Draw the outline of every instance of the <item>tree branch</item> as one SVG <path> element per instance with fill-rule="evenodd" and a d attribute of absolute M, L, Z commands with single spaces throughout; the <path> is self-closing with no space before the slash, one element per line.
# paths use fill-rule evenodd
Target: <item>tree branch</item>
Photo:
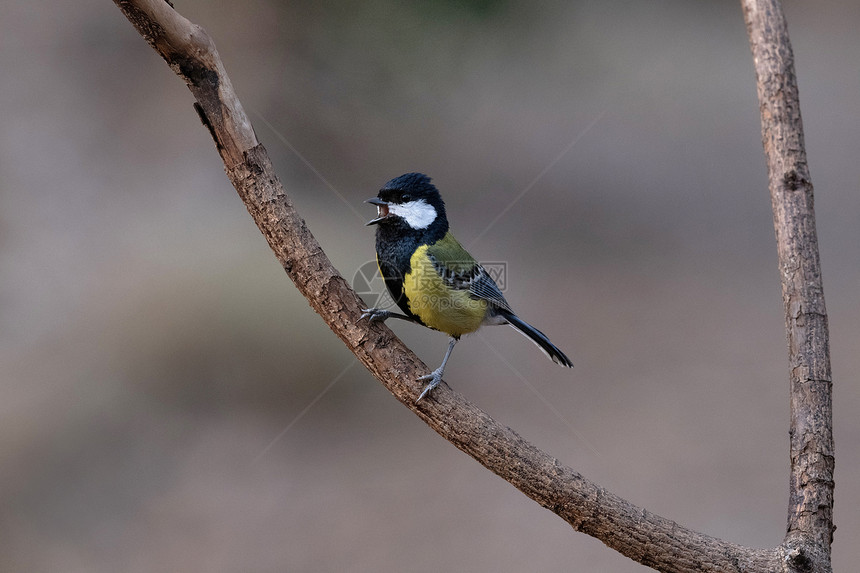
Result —
<path fill-rule="evenodd" d="M 762 137 L 767 163 L 781 278 L 789 354 L 791 402 L 790 447 L 791 472 L 788 521 L 786 542 L 801 553 L 812 551 L 815 555 L 806 557 L 829 568 L 829 557 L 833 531 L 834 449 L 832 433 L 832 381 L 829 354 L 828 320 L 825 307 L 814 212 L 813 189 L 807 163 L 793 55 L 784 14 L 778 0 L 743 0 L 742 4 L 756 70 L 758 96 L 762 121 Z"/>
<path fill-rule="evenodd" d="M 791 559 L 785 545 L 771 549 L 753 549 L 732 544 L 691 530 L 634 505 L 591 482 L 526 441 L 448 388 L 438 389 L 431 397 L 414 404 L 422 385 L 415 379 L 429 370 L 385 325 L 358 323 L 362 302 L 332 265 L 292 205 L 272 167 L 264 147 L 259 144 L 207 32 L 176 13 L 165 0 L 113 0 L 140 33 L 186 83 L 197 101 L 195 107 L 214 139 L 229 178 L 284 269 L 317 313 L 365 366 L 399 400 L 441 436 L 580 531 L 596 537 L 610 547 L 640 563 L 666 572 L 718 571 L 737 572 L 781 571 Z M 792 323 L 800 328 L 815 316 L 800 294 L 790 300 L 796 316 Z M 793 371 L 803 371 L 810 363 L 799 358 Z M 795 531 L 807 532 L 806 520 L 799 519 Z M 808 182 L 804 167 L 795 181 Z M 795 497 L 791 498 L 802 505 L 802 514 L 810 509 Z M 818 379 L 818 370 L 810 371 L 811 378 Z M 803 260 L 793 268 L 807 268 Z M 807 432 L 799 424 L 795 434 Z M 806 537 L 796 547 L 805 547 Z"/>

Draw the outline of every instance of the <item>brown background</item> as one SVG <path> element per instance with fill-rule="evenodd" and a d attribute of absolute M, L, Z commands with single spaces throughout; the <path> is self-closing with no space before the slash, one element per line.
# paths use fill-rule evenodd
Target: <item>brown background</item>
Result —
<path fill-rule="evenodd" d="M 431 174 L 447 201 L 452 229 L 477 258 L 508 263 L 506 296 L 520 315 L 546 332 L 577 364 L 572 372 L 556 367 L 510 329 L 490 328 L 458 345 L 445 378 L 488 412 L 591 479 L 642 506 L 712 535 L 754 546 L 776 545 L 784 532 L 788 478 L 788 390 L 781 300 L 752 66 L 740 8 L 736 2 L 432 2 L 224 2 L 176 1 L 177 9 L 212 33 L 237 90 L 298 208 L 338 268 L 349 278 L 373 256 L 372 208 L 361 203 L 389 178 L 412 169 Z M 228 183 L 208 135 L 194 115 L 188 91 L 108 1 L 56 3 L 13 0 L 0 4 L 0 154 L 0 568 L 4 571 L 644 571 L 569 527 L 437 437 L 371 379 L 291 286 Z M 860 195 L 857 191 L 860 141 L 860 7 L 853 1 L 787 2 L 816 203 L 832 340 L 837 456 L 835 569 L 848 571 L 860 558 L 860 432 L 857 372 L 860 367 Z M 392 325 L 428 364 L 438 364 L 447 343 L 442 335 L 405 324 Z"/>

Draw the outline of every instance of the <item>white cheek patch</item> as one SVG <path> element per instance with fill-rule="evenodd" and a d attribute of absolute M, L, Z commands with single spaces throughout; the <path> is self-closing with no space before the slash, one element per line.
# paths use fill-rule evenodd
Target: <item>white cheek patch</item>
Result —
<path fill-rule="evenodd" d="M 436 219 L 437 215 L 435 208 L 424 200 L 420 199 L 402 204 L 389 204 L 388 209 L 390 214 L 398 216 L 402 218 L 414 229 L 422 229 L 426 228 Z"/>

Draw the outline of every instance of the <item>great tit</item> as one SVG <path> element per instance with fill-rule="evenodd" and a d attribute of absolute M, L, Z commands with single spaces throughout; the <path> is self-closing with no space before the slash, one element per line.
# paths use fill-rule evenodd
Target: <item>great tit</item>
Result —
<path fill-rule="evenodd" d="M 366 201 L 378 208 L 377 216 L 366 224 L 376 226 L 376 253 L 379 270 L 391 295 L 403 314 L 380 308 L 363 309 L 362 319 L 366 318 L 372 322 L 395 318 L 411 321 L 448 334 L 451 338 L 441 365 L 431 373 L 417 379 L 429 382 L 418 397 L 416 403 L 441 382 L 445 367 L 454 347 L 462 335 L 473 332 L 483 325 L 508 324 L 535 343 L 552 361 L 563 366 L 573 367 L 571 360 L 541 332 L 518 317 L 505 299 L 496 283 L 485 270 L 460 244 L 449 231 L 449 225 L 441 196 L 429 177 L 420 173 L 407 173 L 389 181 L 382 187 L 377 196 Z"/>

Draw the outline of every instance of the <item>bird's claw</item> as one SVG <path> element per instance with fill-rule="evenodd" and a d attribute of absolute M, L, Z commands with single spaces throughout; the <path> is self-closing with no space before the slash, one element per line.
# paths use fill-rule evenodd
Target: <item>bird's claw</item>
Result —
<path fill-rule="evenodd" d="M 416 403 L 420 401 L 423 397 L 439 385 L 442 380 L 443 370 L 441 367 L 428 374 L 417 378 L 418 381 L 431 380 L 425 387 L 417 399 Z"/>
<path fill-rule="evenodd" d="M 375 308 L 370 308 L 366 309 L 362 309 L 362 314 L 358 320 L 367 319 L 370 323 L 384 321 L 390 317 L 391 311 L 383 309 Z"/>

